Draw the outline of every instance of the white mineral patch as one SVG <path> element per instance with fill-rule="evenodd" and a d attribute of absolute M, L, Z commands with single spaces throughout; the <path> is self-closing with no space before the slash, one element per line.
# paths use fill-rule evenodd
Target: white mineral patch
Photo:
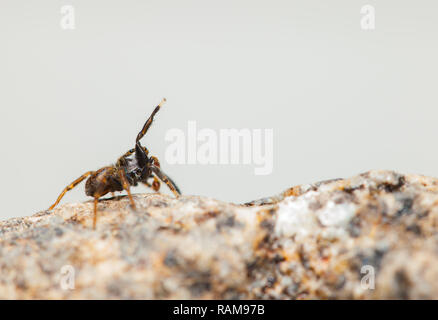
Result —
<path fill-rule="evenodd" d="M 355 213 L 356 206 L 351 203 L 342 203 L 338 204 L 333 201 L 329 201 L 323 205 L 319 210 L 309 209 L 309 204 L 316 202 L 320 202 L 320 193 L 312 191 L 298 197 L 289 197 L 279 204 L 275 229 L 276 233 L 280 236 L 284 236 L 288 237 L 296 235 L 301 236 L 307 236 L 322 231 L 319 224 L 329 228 L 328 232 L 322 234 L 330 238 L 341 237 L 344 233 L 344 229 L 348 224 Z"/>
<path fill-rule="evenodd" d="M 327 226 L 341 227 L 345 227 L 349 222 L 354 215 L 356 206 L 351 203 L 345 203 L 337 204 L 333 201 L 329 201 L 324 207 L 317 211 L 318 218 L 322 225 Z"/>
<path fill-rule="evenodd" d="M 292 196 L 287 198 L 279 204 L 279 208 L 277 212 L 277 216 L 275 230 L 278 236 L 284 236 L 288 237 L 296 235 L 306 236 L 317 226 L 317 222 L 316 218 L 308 206 L 310 200 L 318 193 L 311 191 L 299 197 L 294 197 Z"/>
<path fill-rule="evenodd" d="M 397 185 L 399 177 L 398 175 L 393 172 L 389 171 L 379 170 L 373 170 L 368 172 L 369 178 L 365 180 L 369 186 L 374 187 L 383 183 L 387 183 L 393 185 Z"/>

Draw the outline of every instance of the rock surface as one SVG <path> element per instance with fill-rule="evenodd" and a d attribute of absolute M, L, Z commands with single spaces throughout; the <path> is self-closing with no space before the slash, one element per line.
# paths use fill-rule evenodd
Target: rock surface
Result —
<path fill-rule="evenodd" d="M 92 229 L 92 202 L 62 205 L 50 212 L 43 211 L 29 217 L 11 219 L 0 223 L 0 299 L 105 299 L 109 298 L 134 299 L 237 299 L 330 299 L 337 298 L 360 299 L 397 299 L 438 298 L 438 179 L 414 175 L 404 175 L 389 171 L 372 171 L 347 179 L 341 179 L 294 187 L 277 196 L 242 205 L 231 204 L 204 197 L 184 196 L 178 199 L 158 194 L 139 194 L 134 196 L 137 207 L 136 213 L 131 209 L 127 198 L 119 197 L 101 201 L 98 206 L 99 214 L 96 231 Z"/>

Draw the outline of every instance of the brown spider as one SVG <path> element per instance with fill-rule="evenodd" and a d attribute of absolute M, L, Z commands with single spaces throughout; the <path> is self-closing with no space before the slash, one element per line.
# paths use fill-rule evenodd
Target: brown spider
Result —
<path fill-rule="evenodd" d="M 132 207 L 135 210 L 135 205 L 130 190 L 130 186 L 136 186 L 140 182 L 157 192 L 160 187 L 160 183 L 157 177 L 167 185 L 177 198 L 181 193 L 175 183 L 160 168 L 159 160 L 153 156 L 148 156 L 149 152 L 148 149 L 140 144 L 140 139 L 144 136 L 151 125 L 155 115 L 167 99 L 163 99 L 160 103 L 154 110 L 137 136 L 136 141 L 135 148 L 130 150 L 120 157 L 114 165 L 104 167 L 96 171 L 89 171 L 85 173 L 66 187 L 58 197 L 56 201 L 48 210 L 52 210 L 60 201 L 67 191 L 71 190 L 88 177 L 85 187 L 85 195 L 94 197 L 94 211 L 93 228 L 95 229 L 96 225 L 97 211 L 97 206 L 99 198 L 110 192 L 113 192 L 126 190 Z M 147 181 L 153 179 L 152 185 Z"/>

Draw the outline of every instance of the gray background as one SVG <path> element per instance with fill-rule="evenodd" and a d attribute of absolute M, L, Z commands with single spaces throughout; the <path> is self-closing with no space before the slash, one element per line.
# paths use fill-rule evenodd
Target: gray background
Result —
<path fill-rule="evenodd" d="M 49 207 L 64 187 L 82 173 L 111 163 L 132 146 L 137 133 L 157 102 L 164 96 L 168 102 L 143 142 L 162 161 L 162 166 L 177 183 L 185 194 L 205 195 L 228 201 L 242 202 L 277 193 L 290 186 L 326 179 L 351 176 L 371 169 L 393 169 L 405 172 L 438 176 L 437 121 L 438 22 L 436 1 L 325 1 L 305 0 L 299 1 L 43 1 L 0 0 L 0 56 L 1 156 L 2 172 L 1 187 L 2 207 L 0 218 L 28 215 Z M 196 120 L 199 128 L 274 128 L 274 172 L 269 176 L 255 176 L 251 166 L 169 165 L 164 160 L 166 129 L 175 128 L 186 129 L 188 120 Z M 364 32 L 360 27 L 360 8 L 368 3 L 376 8 L 376 30 Z M 72 4 L 76 11 L 76 29 L 72 31 L 60 29 L 61 5 Z M 86 200 L 82 185 L 65 197 L 62 203 Z M 146 192 L 145 188 L 139 187 L 133 192 Z"/>

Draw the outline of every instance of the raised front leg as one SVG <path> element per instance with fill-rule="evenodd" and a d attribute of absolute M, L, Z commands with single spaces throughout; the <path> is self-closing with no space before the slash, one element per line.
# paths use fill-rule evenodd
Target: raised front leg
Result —
<path fill-rule="evenodd" d="M 162 106 L 166 100 L 164 97 L 161 102 L 157 105 L 152 113 L 145 123 L 142 129 L 138 134 L 136 141 L 137 142 L 145 135 L 152 123 L 154 119 L 155 114 L 157 113 Z"/>

